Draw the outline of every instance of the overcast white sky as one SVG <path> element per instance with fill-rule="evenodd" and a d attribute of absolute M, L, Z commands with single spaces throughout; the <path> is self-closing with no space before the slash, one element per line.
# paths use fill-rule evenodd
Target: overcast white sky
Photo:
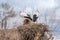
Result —
<path fill-rule="evenodd" d="M 36 8 L 40 9 L 44 8 L 42 9 L 48 9 L 48 8 L 52 9 L 53 8 L 60 7 L 60 0 L 0 0 L 0 3 L 5 2 L 9 3 L 12 7 L 13 6 L 16 11 L 19 9 L 24 9 L 28 7 L 28 8 L 32 8 L 32 9 Z M 58 15 L 59 18 L 59 15 L 60 17 L 59 12 L 55 15 Z"/>
<path fill-rule="evenodd" d="M 36 7 L 41 8 L 39 7 L 46 8 L 53 8 L 57 6 L 58 6 L 58 1 L 54 0 L 0 0 L 0 3 L 4 2 L 8 2 L 9 3 L 13 6 L 17 8 L 21 8 L 30 7 L 34 7 L 32 8 Z"/>

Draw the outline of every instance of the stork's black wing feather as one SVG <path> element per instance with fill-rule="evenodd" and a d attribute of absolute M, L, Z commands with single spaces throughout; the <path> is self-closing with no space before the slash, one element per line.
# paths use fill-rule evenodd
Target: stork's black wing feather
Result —
<path fill-rule="evenodd" d="M 33 21 L 34 23 L 37 19 L 38 18 L 36 14 L 34 14 L 33 17 Z"/>
<path fill-rule="evenodd" d="M 28 16 L 24 16 L 24 18 L 27 18 L 31 20 L 32 22 L 32 18 Z"/>

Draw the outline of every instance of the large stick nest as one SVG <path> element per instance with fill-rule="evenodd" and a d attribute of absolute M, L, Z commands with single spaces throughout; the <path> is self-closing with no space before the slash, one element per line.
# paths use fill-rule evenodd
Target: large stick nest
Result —
<path fill-rule="evenodd" d="M 12 29 L 0 30 L 0 40 L 43 40 L 44 34 L 44 33 L 49 31 L 48 28 L 48 26 L 47 25 L 39 24 L 34 24 L 32 25 L 25 25 L 17 27 L 17 29 Z"/>

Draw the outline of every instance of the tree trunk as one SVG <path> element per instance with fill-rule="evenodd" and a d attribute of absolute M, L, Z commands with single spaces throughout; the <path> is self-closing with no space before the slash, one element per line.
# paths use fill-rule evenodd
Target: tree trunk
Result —
<path fill-rule="evenodd" d="M 1 26 L 2 30 L 3 28 L 6 29 L 7 25 L 7 17 L 5 17 L 2 21 Z"/>

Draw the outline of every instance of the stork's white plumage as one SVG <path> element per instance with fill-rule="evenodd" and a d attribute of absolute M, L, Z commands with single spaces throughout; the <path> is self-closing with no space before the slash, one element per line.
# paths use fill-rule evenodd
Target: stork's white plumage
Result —
<path fill-rule="evenodd" d="M 25 10 L 25 11 L 27 14 L 31 14 L 32 10 L 32 8 L 31 7 L 27 7 Z"/>
<path fill-rule="evenodd" d="M 33 19 L 31 17 L 30 14 L 28 14 L 22 11 L 19 12 L 20 17 L 27 18 L 31 20 Z"/>
<path fill-rule="evenodd" d="M 19 13 L 20 16 L 27 16 L 27 14 L 25 12 L 21 11 Z"/>
<path fill-rule="evenodd" d="M 35 14 L 38 16 L 39 16 L 39 11 L 37 10 L 35 10 L 34 13 Z"/>

